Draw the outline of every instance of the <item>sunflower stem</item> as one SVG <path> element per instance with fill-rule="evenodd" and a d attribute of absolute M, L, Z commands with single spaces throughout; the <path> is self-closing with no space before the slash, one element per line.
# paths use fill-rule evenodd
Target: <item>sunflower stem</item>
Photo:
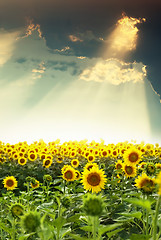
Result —
<path fill-rule="evenodd" d="M 97 240 L 97 226 L 98 220 L 98 216 L 93 216 L 93 230 L 92 228 L 93 232 L 92 231 L 93 235 L 93 239 L 96 240 Z"/>
<path fill-rule="evenodd" d="M 146 235 L 148 235 L 148 231 L 149 221 L 149 212 L 150 211 L 146 210 Z"/>
<path fill-rule="evenodd" d="M 63 192 L 65 196 L 66 186 L 66 181 L 64 179 L 64 183 Z"/>
<path fill-rule="evenodd" d="M 159 210 L 159 208 L 161 200 L 161 195 L 159 195 L 158 199 L 156 204 L 155 215 L 153 223 L 153 238 L 151 239 L 156 240 L 157 238 L 157 222 Z"/>

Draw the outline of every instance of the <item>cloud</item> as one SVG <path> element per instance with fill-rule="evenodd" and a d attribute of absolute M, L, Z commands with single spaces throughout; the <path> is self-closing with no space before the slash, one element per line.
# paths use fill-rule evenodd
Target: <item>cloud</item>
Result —
<path fill-rule="evenodd" d="M 9 31 L 2 29 L 0 29 L 0 66 L 4 65 L 12 56 L 15 48 L 16 42 L 16 38 L 19 36 L 20 32 L 20 31 L 16 30 L 18 31 Z"/>
<path fill-rule="evenodd" d="M 56 49 L 53 51 L 60 52 L 64 52 L 70 50 L 70 48 L 71 47 L 67 46 L 63 48 L 59 50 L 60 49 Z"/>
<path fill-rule="evenodd" d="M 139 18 L 139 19 L 126 16 L 123 12 L 122 17 L 122 18 L 117 21 L 116 26 L 112 33 L 111 34 L 106 40 L 107 44 L 108 42 L 108 47 L 107 52 L 111 54 L 109 55 L 113 54 L 113 56 L 115 56 L 119 54 L 124 54 L 128 52 L 136 49 L 137 40 L 138 36 L 138 31 L 139 31 L 136 25 L 145 21 L 146 21 L 145 18 Z"/>
<path fill-rule="evenodd" d="M 80 56 L 76 58 L 80 59 L 82 59 L 80 60 L 87 58 L 84 56 Z"/>
<path fill-rule="evenodd" d="M 90 41 L 94 40 L 100 42 L 100 41 L 104 41 L 105 40 L 101 37 L 99 37 L 95 36 L 95 35 L 91 30 L 87 30 L 87 31 L 80 33 L 82 32 L 77 33 L 73 35 L 70 35 L 68 36 L 71 41 L 73 42 L 77 42 Z"/>
<path fill-rule="evenodd" d="M 159 97 L 160 101 L 161 104 L 161 101 L 160 96 L 161 98 L 160 94 L 158 94 L 156 90 L 154 88 L 151 82 L 149 81 L 150 86 L 153 92 Z"/>
<path fill-rule="evenodd" d="M 39 24 L 35 24 L 34 25 L 33 20 L 29 19 L 27 19 L 27 26 L 25 30 L 25 35 L 19 36 L 17 39 L 17 40 L 25 38 L 31 36 L 34 31 L 37 31 L 40 38 L 42 38 L 42 33 L 40 27 L 40 25 Z"/>
<path fill-rule="evenodd" d="M 82 42 L 83 40 L 78 37 L 74 35 L 69 35 L 69 39 L 73 42 L 79 42 L 77 41 Z"/>
<path fill-rule="evenodd" d="M 141 63 L 135 63 L 137 62 L 131 63 L 126 63 L 117 59 L 108 59 L 106 60 L 101 60 L 96 63 L 93 67 L 84 69 L 82 73 L 80 74 L 79 78 L 82 80 L 88 81 L 103 82 L 107 82 L 114 85 L 118 85 L 122 83 L 131 82 L 135 83 L 138 82 L 143 82 L 146 75 L 146 71 L 145 67 L 147 67 Z"/>
<path fill-rule="evenodd" d="M 46 68 L 44 65 L 45 64 L 43 61 L 39 64 L 38 68 L 34 69 L 32 69 L 32 71 L 33 75 L 32 73 L 33 79 L 37 79 L 41 78 L 43 73 L 45 72 Z"/>

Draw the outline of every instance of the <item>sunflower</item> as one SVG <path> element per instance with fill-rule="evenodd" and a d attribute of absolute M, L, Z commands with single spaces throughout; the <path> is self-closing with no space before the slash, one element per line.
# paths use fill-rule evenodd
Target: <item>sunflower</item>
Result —
<path fill-rule="evenodd" d="M 8 189 L 6 190 L 12 190 L 16 188 L 17 187 L 17 183 L 18 183 L 15 177 L 11 176 L 6 177 L 3 181 L 4 187 Z"/>
<path fill-rule="evenodd" d="M 98 168 L 98 167 L 97 163 L 87 163 L 84 168 L 86 170 L 87 169 L 88 171 L 92 170 L 90 169 L 94 167 L 94 166 Z"/>
<path fill-rule="evenodd" d="M 38 180 L 34 179 L 33 181 L 32 179 L 31 186 L 33 188 L 38 188 L 40 184 L 40 182 Z"/>
<path fill-rule="evenodd" d="M 71 152 L 70 150 L 70 157 L 75 157 L 77 154 L 76 150 L 72 150 Z"/>
<path fill-rule="evenodd" d="M 155 181 L 158 185 L 159 189 L 158 194 L 161 195 L 161 171 L 160 171 Z"/>
<path fill-rule="evenodd" d="M 149 143 L 145 145 L 146 152 L 147 151 L 149 151 L 154 148 L 154 145 L 153 144 L 149 144 Z"/>
<path fill-rule="evenodd" d="M 156 165 L 152 162 L 148 162 L 145 167 L 145 172 L 146 170 L 147 175 L 155 175 L 156 171 Z"/>
<path fill-rule="evenodd" d="M 64 159 L 64 157 L 59 154 L 58 155 L 56 159 L 57 163 L 62 163 Z"/>
<path fill-rule="evenodd" d="M 107 157 L 109 153 L 106 149 L 103 149 L 101 152 L 101 157 Z"/>
<path fill-rule="evenodd" d="M 73 181 L 77 178 L 76 177 L 75 169 L 70 166 L 69 166 L 64 170 L 63 175 L 64 176 L 62 176 L 64 180 L 69 181 Z"/>
<path fill-rule="evenodd" d="M 62 174 L 63 174 L 68 167 L 72 167 L 69 165 L 64 165 L 61 170 Z"/>
<path fill-rule="evenodd" d="M 121 171 L 122 171 L 124 163 L 120 160 L 118 160 L 115 165 L 115 169 L 120 172 Z"/>
<path fill-rule="evenodd" d="M 45 168 L 49 168 L 51 165 L 53 161 L 51 160 L 53 159 L 44 159 L 43 161 L 43 165 Z"/>
<path fill-rule="evenodd" d="M 39 158 L 40 160 L 44 160 L 46 157 L 46 153 L 39 153 Z"/>
<path fill-rule="evenodd" d="M 118 149 L 114 149 L 113 151 L 112 149 L 111 155 L 112 153 L 112 157 L 117 158 L 117 157 L 119 153 Z"/>
<path fill-rule="evenodd" d="M 155 165 L 157 169 L 161 170 L 161 163 L 156 163 Z"/>
<path fill-rule="evenodd" d="M 155 186 L 155 180 L 154 178 L 150 178 L 150 177 L 145 174 L 147 173 L 143 173 L 142 176 L 138 176 L 138 178 L 134 181 L 136 182 L 135 186 L 140 189 L 141 189 L 146 192 L 152 192 Z"/>
<path fill-rule="evenodd" d="M 19 157 L 21 158 L 18 158 L 18 164 L 23 165 L 25 165 L 27 161 L 27 159 L 23 157 Z"/>
<path fill-rule="evenodd" d="M 130 164 L 135 165 L 139 163 L 141 159 L 141 155 L 142 155 L 141 151 L 133 147 L 129 148 L 129 149 L 125 151 L 124 156 L 123 156 L 126 163 L 126 164 Z"/>
<path fill-rule="evenodd" d="M 127 177 L 135 177 L 136 175 L 136 166 L 134 165 L 124 164 L 123 169 L 126 176 Z"/>
<path fill-rule="evenodd" d="M 139 169 L 144 169 L 144 167 L 145 167 L 147 163 L 145 162 L 141 162 L 139 166 Z"/>
<path fill-rule="evenodd" d="M 72 167 L 77 168 L 79 165 L 79 160 L 77 159 L 73 159 L 71 162 Z"/>
<path fill-rule="evenodd" d="M 16 152 L 14 152 L 13 157 L 16 161 L 19 157 L 18 153 Z"/>
<path fill-rule="evenodd" d="M 92 154 L 90 153 L 87 157 L 88 162 L 92 162 L 96 159 L 95 158 L 94 154 Z"/>
<path fill-rule="evenodd" d="M 81 177 L 81 173 L 77 170 L 75 170 L 76 177 L 75 180 L 79 180 Z"/>
<path fill-rule="evenodd" d="M 105 174 L 104 176 L 104 171 L 102 169 L 98 169 L 98 167 L 93 166 L 91 170 L 90 171 L 86 170 L 84 170 L 81 182 L 83 183 L 84 187 L 85 190 L 89 190 L 90 192 L 92 189 L 92 193 L 96 192 L 97 193 L 103 189 L 104 189 L 104 186 L 107 180 Z"/>
<path fill-rule="evenodd" d="M 14 217 L 18 217 L 18 218 L 23 215 L 24 211 L 24 209 L 23 205 L 22 205 L 18 203 L 11 205 L 10 210 L 13 216 Z"/>
<path fill-rule="evenodd" d="M 99 156 L 99 151 L 100 150 L 96 149 L 93 151 L 94 155 L 95 156 Z"/>
<path fill-rule="evenodd" d="M 28 157 L 30 161 L 35 161 L 37 158 L 38 157 L 36 151 L 30 151 L 32 152 L 28 153 Z"/>

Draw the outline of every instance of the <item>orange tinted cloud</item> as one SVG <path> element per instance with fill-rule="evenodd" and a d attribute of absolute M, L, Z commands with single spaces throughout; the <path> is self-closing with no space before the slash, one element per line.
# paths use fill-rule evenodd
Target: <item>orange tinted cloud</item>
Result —
<path fill-rule="evenodd" d="M 84 56 L 80 56 L 76 58 L 80 59 L 82 59 L 80 60 L 87 58 Z"/>
<path fill-rule="evenodd" d="M 60 52 L 64 52 L 70 49 L 70 48 L 71 47 L 67 46 L 63 48 L 59 50 L 60 49 L 55 49 L 54 51 Z"/>
<path fill-rule="evenodd" d="M 117 55 L 119 54 L 128 52 L 136 49 L 137 40 L 138 36 L 138 31 L 139 31 L 136 25 L 140 23 L 145 22 L 145 18 L 139 18 L 139 19 L 126 16 L 127 15 L 123 14 L 121 19 L 118 20 L 116 26 L 114 30 L 108 39 L 109 47 L 108 52 L 113 53 L 113 55 Z"/>
<path fill-rule="evenodd" d="M 73 42 L 79 42 L 77 41 L 82 42 L 83 40 L 78 37 L 74 35 L 69 35 L 69 39 Z"/>
<path fill-rule="evenodd" d="M 17 40 L 28 37 L 31 35 L 32 35 L 33 32 L 36 31 L 38 32 L 40 38 L 42 38 L 42 33 L 40 27 L 40 25 L 38 24 L 34 24 L 33 21 L 34 20 L 28 19 L 27 22 L 28 23 L 25 31 L 25 35 L 17 38 Z"/>

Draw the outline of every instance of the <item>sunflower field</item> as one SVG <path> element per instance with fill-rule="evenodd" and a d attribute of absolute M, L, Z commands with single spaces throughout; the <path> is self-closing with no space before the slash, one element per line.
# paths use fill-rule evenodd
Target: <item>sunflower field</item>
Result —
<path fill-rule="evenodd" d="M 135 141 L 127 142 L 129 141 L 106 145 L 102 139 L 100 143 L 93 141 L 88 144 L 88 140 L 64 142 L 62 145 L 59 139 L 52 142 L 46 143 L 42 140 L 33 142 L 31 145 L 26 142 L 20 142 L 16 144 L 12 144 L 0 142 L 0 240 L 109 240 L 161 240 L 161 148 L 158 143 L 154 144 L 146 144 L 142 141 L 139 145 Z"/>

